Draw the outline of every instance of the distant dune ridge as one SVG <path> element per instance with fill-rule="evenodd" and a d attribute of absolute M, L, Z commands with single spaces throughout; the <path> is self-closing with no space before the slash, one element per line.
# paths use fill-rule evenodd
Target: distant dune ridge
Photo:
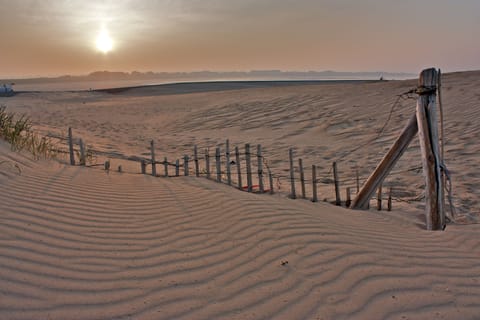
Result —
<path fill-rule="evenodd" d="M 322 203 L 288 199 L 288 180 L 276 181 L 276 195 L 249 194 L 201 177 L 158 178 L 138 174 L 140 166 L 124 163 L 124 172 L 69 166 L 60 161 L 32 161 L 28 155 L 12 152 L 4 142 L 0 143 L 0 318 L 11 319 L 476 319 L 480 313 L 480 224 L 474 224 L 480 211 L 480 176 L 476 165 L 480 151 L 480 71 L 444 75 L 442 92 L 445 112 L 446 163 L 452 175 L 454 201 L 460 224 L 449 224 L 444 232 L 425 232 L 423 181 L 417 138 L 384 183 L 395 188 L 394 211 L 354 211 Z M 333 160 L 337 160 L 343 188 L 350 185 L 357 167 L 362 181 L 370 174 L 415 110 L 415 100 L 404 98 L 392 109 L 397 96 L 416 86 L 416 80 L 343 83 L 325 83 L 209 90 L 192 92 L 178 86 L 169 87 L 169 95 L 160 87 L 133 88 L 113 94 L 96 91 L 68 92 L 27 92 L 0 100 L 11 111 L 28 114 L 41 134 L 64 135 L 68 127 L 95 149 L 126 156 L 147 156 L 149 141 L 155 139 L 158 157 L 175 159 L 192 152 L 193 145 L 214 149 L 228 138 L 233 146 L 262 144 L 269 167 L 281 177 L 288 169 L 288 148 L 294 147 L 296 158 L 302 157 L 306 167 L 316 163 L 321 174 L 328 174 Z M 333 190 L 329 183 L 320 183 L 320 198 L 333 199 Z M 379 131 L 390 116 L 388 124 L 379 137 Z"/>

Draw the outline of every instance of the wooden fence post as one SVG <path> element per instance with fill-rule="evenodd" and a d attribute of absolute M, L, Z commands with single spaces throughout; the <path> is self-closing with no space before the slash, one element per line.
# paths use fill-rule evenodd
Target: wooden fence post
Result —
<path fill-rule="evenodd" d="M 241 190 L 243 190 L 242 181 L 241 168 L 240 155 L 238 146 L 236 146 L 235 149 L 235 154 L 237 170 L 238 184 L 238 188 Z"/>
<path fill-rule="evenodd" d="M 175 176 L 177 177 L 180 175 L 179 172 L 180 167 L 179 160 L 178 158 L 175 163 Z"/>
<path fill-rule="evenodd" d="M 168 177 L 168 162 L 167 157 L 164 157 L 164 176 L 167 177 Z"/>
<path fill-rule="evenodd" d="M 72 129 L 70 126 L 68 129 L 68 141 L 69 147 L 70 163 L 72 166 L 75 165 L 74 151 L 73 148 L 73 138 Z"/>
<path fill-rule="evenodd" d="M 206 171 L 207 179 L 210 179 L 210 160 L 209 149 L 207 149 L 209 148 L 205 149 L 205 153 L 206 167 Z"/>
<path fill-rule="evenodd" d="M 316 202 L 318 201 L 317 188 L 317 183 L 316 170 L 316 166 L 314 165 L 312 165 L 312 191 L 313 195 L 312 198 L 312 202 Z"/>
<path fill-rule="evenodd" d="M 335 198 L 336 196 L 335 204 L 338 206 L 342 205 L 341 204 L 341 200 L 339 184 L 337 168 L 337 166 L 336 162 L 333 162 L 333 173 L 335 189 Z"/>
<path fill-rule="evenodd" d="M 215 155 L 216 163 L 216 170 L 217 182 L 221 182 L 222 181 L 221 170 L 221 154 L 220 147 L 219 149 L 217 146 Z"/>
<path fill-rule="evenodd" d="M 188 155 L 184 155 L 184 176 L 189 176 L 189 157 Z"/>
<path fill-rule="evenodd" d="M 84 144 L 82 139 L 79 139 L 80 157 L 80 165 L 86 166 L 86 162 L 85 149 Z"/>
<path fill-rule="evenodd" d="M 425 190 L 426 212 L 426 224 L 427 230 L 442 230 L 445 225 L 445 220 L 443 204 L 443 181 L 441 172 L 441 168 L 438 135 L 436 107 L 435 103 L 438 78 L 436 69 L 432 68 L 421 71 L 419 80 L 418 97 L 416 110 L 420 145 L 422 156 L 422 163 L 426 186 Z"/>
<path fill-rule="evenodd" d="M 263 163 L 261 146 L 259 143 L 257 146 L 257 153 L 258 171 L 259 188 L 259 192 L 262 193 L 264 192 L 263 175 Z"/>
<path fill-rule="evenodd" d="M 303 161 L 300 157 L 299 162 L 300 177 L 301 185 L 302 199 L 305 199 L 306 197 L 305 184 L 304 169 L 303 165 Z"/>
<path fill-rule="evenodd" d="M 357 168 L 356 171 L 356 194 L 358 194 L 360 190 L 360 185 L 359 172 Z"/>
<path fill-rule="evenodd" d="M 377 198 L 377 210 L 380 211 L 382 210 L 382 185 L 380 185 L 378 189 Z"/>
<path fill-rule="evenodd" d="M 270 194 L 274 194 L 274 188 L 273 179 L 273 175 L 269 170 L 269 180 L 270 190 Z"/>
<path fill-rule="evenodd" d="M 197 145 L 195 145 L 194 148 L 194 155 L 195 169 L 196 177 L 199 177 L 200 174 L 199 169 L 199 165 L 198 154 Z"/>
<path fill-rule="evenodd" d="M 146 161 L 142 159 L 141 162 L 141 172 L 142 174 L 146 174 Z"/>
<path fill-rule="evenodd" d="M 293 159 L 293 150 L 291 147 L 289 150 L 290 172 L 291 191 L 290 198 L 292 199 L 296 199 L 295 182 L 294 168 Z"/>
<path fill-rule="evenodd" d="M 392 188 L 391 186 L 389 190 L 388 201 L 388 205 L 387 210 L 390 211 L 392 210 Z"/>
<path fill-rule="evenodd" d="M 250 144 L 245 144 L 245 153 L 246 161 L 247 181 L 247 190 L 248 192 L 252 192 L 253 190 L 252 179 L 251 160 L 250 148 Z"/>
<path fill-rule="evenodd" d="M 156 168 L 155 151 L 154 142 L 152 139 L 150 143 L 151 151 L 151 158 L 152 172 L 152 176 L 156 176 Z"/>
<path fill-rule="evenodd" d="M 230 148 L 229 141 L 227 138 L 226 143 L 226 168 L 227 180 L 227 184 L 230 185 L 232 184 L 231 177 L 231 171 L 230 154 Z"/>
<path fill-rule="evenodd" d="M 347 187 L 346 190 L 346 199 L 345 206 L 348 208 L 350 206 L 351 202 L 351 191 L 350 187 Z"/>

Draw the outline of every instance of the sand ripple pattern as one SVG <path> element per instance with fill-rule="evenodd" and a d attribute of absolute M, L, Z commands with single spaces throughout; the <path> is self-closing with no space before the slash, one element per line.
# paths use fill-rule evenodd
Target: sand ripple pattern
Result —
<path fill-rule="evenodd" d="M 114 173 L 108 175 L 98 170 L 57 166 L 35 166 L 2 182 L 0 201 L 0 318 L 5 319 L 411 319 L 455 318 L 473 319 L 480 314 L 480 239 L 477 226 L 452 226 L 445 232 L 427 232 L 417 225 L 391 215 L 348 211 L 328 205 L 243 193 L 207 180 L 190 177 L 173 179 Z"/>

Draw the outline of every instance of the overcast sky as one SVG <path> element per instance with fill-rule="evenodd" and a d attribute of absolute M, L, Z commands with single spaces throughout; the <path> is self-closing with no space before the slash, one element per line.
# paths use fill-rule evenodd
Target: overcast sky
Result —
<path fill-rule="evenodd" d="M 68 0 L 0 0 L 0 78 L 48 75 L 83 74 L 99 70 L 124 71 L 197 71 L 202 70 L 225 71 L 245 71 L 257 69 L 363 71 L 400 71 L 417 73 L 424 67 L 435 66 L 447 71 L 480 69 L 480 0 L 156 0 L 114 0 L 108 1 Z M 112 50 L 107 53 L 100 52 L 96 46 L 96 39 L 102 28 L 107 31 L 113 42 Z"/>

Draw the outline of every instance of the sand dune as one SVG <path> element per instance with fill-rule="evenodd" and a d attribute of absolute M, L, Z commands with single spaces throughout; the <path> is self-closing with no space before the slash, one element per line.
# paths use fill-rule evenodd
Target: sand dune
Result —
<path fill-rule="evenodd" d="M 476 319 L 480 311 L 480 250 L 479 225 L 449 225 L 444 233 L 424 231 L 423 202 L 396 202 L 393 212 L 353 211 L 322 203 L 288 199 L 283 188 L 275 195 L 249 194 L 206 179 L 193 177 L 155 178 L 134 173 L 133 169 L 123 173 L 92 168 L 73 167 L 53 161 L 31 161 L 28 156 L 11 152 L 6 144 L 0 143 L 0 156 L 0 317 L 7 319 L 455 319 Z M 380 138 L 351 154 L 352 149 L 376 137 L 398 95 L 415 85 L 412 80 L 385 83 L 326 85 L 274 88 L 251 88 L 242 90 L 161 96 L 130 93 L 111 95 L 104 93 L 29 93 L 2 100 L 11 110 L 30 114 L 40 132 L 62 133 L 68 125 L 96 148 L 126 155 L 141 155 L 147 152 L 148 141 L 155 137 L 159 154 L 174 158 L 191 151 L 193 144 L 212 147 L 229 137 L 233 144 L 262 143 L 273 171 L 282 172 L 287 166 L 288 147 L 295 147 L 296 154 L 327 173 L 333 160 L 338 160 L 344 176 L 359 165 L 362 176 L 368 175 L 414 110 L 414 100 L 403 100 L 392 114 L 391 124 Z M 448 116 L 446 124 L 448 164 L 453 173 L 456 205 L 461 214 L 473 214 L 478 210 L 478 169 L 474 164 L 477 159 L 479 73 L 446 75 L 444 97 Z M 389 178 L 389 182 L 400 190 L 399 199 L 421 194 L 422 178 L 418 172 L 403 172 L 421 162 L 415 142 L 395 170 L 401 172 Z M 330 197 L 331 189 L 327 183 L 321 190 L 321 196 Z"/>

